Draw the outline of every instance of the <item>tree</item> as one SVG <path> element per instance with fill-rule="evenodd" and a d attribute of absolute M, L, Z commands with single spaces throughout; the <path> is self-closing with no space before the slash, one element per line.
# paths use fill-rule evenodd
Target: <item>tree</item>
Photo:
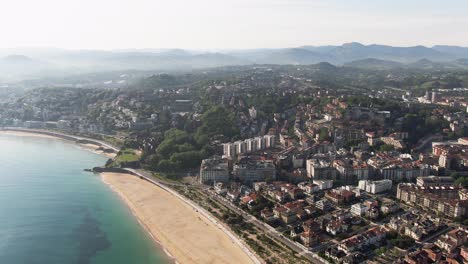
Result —
<path fill-rule="evenodd" d="M 385 145 L 381 145 L 379 148 L 379 151 L 392 151 L 394 150 L 394 146 L 393 145 L 383 144 Z"/>
<path fill-rule="evenodd" d="M 374 252 L 377 256 L 382 254 L 386 252 L 387 250 L 387 248 L 385 247 L 381 247 L 379 248 L 374 250 Z"/>
<path fill-rule="evenodd" d="M 328 128 L 321 128 L 319 132 L 319 139 L 322 141 L 329 141 L 330 139 Z"/>
<path fill-rule="evenodd" d="M 172 160 L 162 160 L 158 163 L 157 168 L 159 170 L 165 172 L 172 172 L 177 171 L 180 165 L 179 163 L 171 161 Z"/>
<path fill-rule="evenodd" d="M 450 176 L 454 179 L 456 180 L 462 176 L 457 172 L 452 172 Z"/>
<path fill-rule="evenodd" d="M 202 155 L 199 151 L 186 151 L 188 152 L 183 152 L 171 154 L 170 161 L 176 164 L 180 164 L 180 166 L 178 167 L 185 169 L 190 168 L 194 168 L 200 165 L 201 161 L 204 157 Z"/>
<path fill-rule="evenodd" d="M 455 185 L 460 185 L 464 187 L 464 188 L 468 188 L 468 177 L 460 177 L 455 181 Z"/>
<path fill-rule="evenodd" d="M 235 121 L 234 114 L 230 112 L 225 108 L 221 106 L 213 106 L 203 114 L 201 118 L 202 124 L 198 129 L 195 137 L 198 143 L 201 143 L 206 140 L 207 136 L 209 138 L 216 135 L 223 135 L 229 138 L 231 138 L 239 133 L 239 132 L 235 125 Z"/>

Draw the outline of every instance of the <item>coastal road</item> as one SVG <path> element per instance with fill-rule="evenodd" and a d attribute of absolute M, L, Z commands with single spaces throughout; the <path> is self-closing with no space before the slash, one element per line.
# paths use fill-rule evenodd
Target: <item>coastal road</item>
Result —
<path fill-rule="evenodd" d="M 305 257 L 313 263 L 320 263 L 327 264 L 329 263 L 321 258 L 321 257 L 307 249 L 307 248 L 300 244 L 292 241 L 281 234 L 272 227 L 246 212 L 241 209 L 233 204 L 223 197 L 209 190 L 205 190 L 209 196 L 226 207 L 235 212 L 243 216 L 246 221 L 253 224 L 262 231 L 269 236 L 279 241 L 287 246 L 293 250 L 300 255 Z"/>

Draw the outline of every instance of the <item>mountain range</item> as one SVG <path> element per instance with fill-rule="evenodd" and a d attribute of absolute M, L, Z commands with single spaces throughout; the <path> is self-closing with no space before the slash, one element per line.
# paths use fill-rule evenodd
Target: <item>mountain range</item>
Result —
<path fill-rule="evenodd" d="M 379 70 L 394 69 L 394 68 L 448 70 L 453 69 L 468 69 L 468 47 L 450 46 L 441 45 L 430 47 L 421 46 L 405 47 L 396 47 L 384 45 L 366 45 L 353 42 L 335 46 L 305 46 L 293 48 L 238 50 L 202 51 L 175 49 L 118 50 L 112 51 L 90 50 L 68 50 L 49 48 L 10 49 L 6 50 L 0 50 L 0 80 L 15 80 L 62 76 L 95 72 L 135 70 L 148 71 L 184 71 L 195 69 L 233 65 L 270 64 L 313 64 L 321 62 L 327 62 L 335 65 Z"/>

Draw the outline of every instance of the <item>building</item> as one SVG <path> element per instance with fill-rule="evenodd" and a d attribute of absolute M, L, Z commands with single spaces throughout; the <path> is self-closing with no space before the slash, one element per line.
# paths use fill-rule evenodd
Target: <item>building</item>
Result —
<path fill-rule="evenodd" d="M 232 157 L 236 155 L 236 151 L 233 143 L 226 143 L 224 144 L 223 145 L 223 152 L 224 156 L 228 157 Z"/>
<path fill-rule="evenodd" d="M 434 103 L 436 103 L 440 101 L 440 93 L 434 92 L 432 92 L 431 102 Z"/>
<path fill-rule="evenodd" d="M 214 189 L 217 194 L 221 195 L 225 195 L 227 193 L 227 189 L 224 183 L 222 182 L 216 182 L 214 185 Z"/>
<path fill-rule="evenodd" d="M 369 208 L 363 204 L 361 203 L 356 203 L 351 206 L 351 211 L 350 211 L 352 215 L 357 216 L 362 216 L 367 212 Z"/>
<path fill-rule="evenodd" d="M 365 191 L 369 193 L 375 194 L 391 190 L 392 186 L 392 181 L 390 180 L 385 179 L 383 180 L 377 181 L 361 180 L 358 185 L 360 189 Z"/>
<path fill-rule="evenodd" d="M 325 199 L 324 199 L 317 201 L 315 204 L 316 208 L 317 208 L 323 211 L 327 211 L 331 209 L 332 207 L 332 206 L 329 200 Z"/>
<path fill-rule="evenodd" d="M 319 190 L 323 190 L 330 189 L 333 187 L 333 180 L 313 180 L 313 184 L 317 185 Z"/>
<path fill-rule="evenodd" d="M 272 221 L 276 219 L 274 213 L 269 209 L 265 209 L 263 210 L 262 210 L 260 214 L 263 219 L 268 222 Z"/>
<path fill-rule="evenodd" d="M 341 241 L 339 245 L 338 244 L 338 249 L 343 251 L 347 254 L 357 251 L 368 245 L 379 245 L 382 240 L 386 237 L 386 232 L 384 228 L 378 227 L 374 227 L 362 233 L 353 236 L 347 239 Z"/>
<path fill-rule="evenodd" d="M 266 135 L 262 137 L 249 138 L 249 139 L 233 142 L 223 144 L 223 155 L 230 158 L 240 155 L 251 153 L 257 151 L 265 150 L 266 149 L 275 147 L 276 143 L 276 137 L 273 135 Z"/>
<path fill-rule="evenodd" d="M 411 156 L 397 153 L 387 153 L 379 152 L 374 156 L 368 159 L 367 163 L 372 166 L 375 176 L 381 178 L 390 180 L 393 182 L 399 182 L 403 180 L 411 181 L 416 179 L 418 177 L 425 176 L 429 176 L 430 172 L 430 166 L 418 160 L 413 160 Z"/>
<path fill-rule="evenodd" d="M 227 160 L 215 157 L 215 158 L 203 160 L 201 164 L 200 171 L 199 182 L 203 184 L 218 182 L 228 182 L 229 178 L 229 171 L 228 164 Z"/>
<path fill-rule="evenodd" d="M 440 186 L 453 186 L 455 181 L 452 177 L 444 177 L 432 176 L 429 176 L 425 177 L 417 177 L 417 181 L 416 182 L 417 186 L 425 187 Z"/>
<path fill-rule="evenodd" d="M 333 220 L 329 222 L 328 222 L 326 226 L 326 232 L 334 236 L 335 236 L 340 233 L 348 231 L 348 225 L 342 220 Z"/>
<path fill-rule="evenodd" d="M 307 175 L 309 178 L 316 179 L 326 179 L 331 180 L 336 179 L 336 170 L 333 166 L 332 168 L 331 165 L 328 161 L 324 160 L 313 159 L 309 159 L 306 163 L 306 167 Z"/>
<path fill-rule="evenodd" d="M 303 232 L 302 234 L 301 232 L 300 238 L 303 244 L 307 247 L 312 247 L 318 244 L 320 240 L 319 241 L 319 237 L 316 233 L 312 232 Z"/>
<path fill-rule="evenodd" d="M 333 161 L 333 166 L 337 171 L 337 178 L 346 184 L 350 184 L 354 183 L 358 180 L 365 180 L 370 177 L 371 171 L 368 165 L 363 162 L 359 163 L 349 159 L 338 159 Z"/>
<path fill-rule="evenodd" d="M 397 212 L 400 208 L 398 204 L 395 202 L 389 202 L 391 203 L 386 203 L 382 205 L 380 209 L 383 214 L 388 214 Z"/>
<path fill-rule="evenodd" d="M 192 100 L 175 100 L 172 105 L 171 110 L 174 112 L 191 112 L 193 108 L 193 104 Z"/>
<path fill-rule="evenodd" d="M 415 204 L 435 213 L 439 213 L 451 218 L 464 217 L 468 216 L 468 201 L 464 195 L 464 189 L 460 187 L 450 186 L 421 187 L 410 183 L 400 183 L 397 188 L 397 199 L 410 204 Z"/>
<path fill-rule="evenodd" d="M 433 154 L 439 157 L 439 166 L 446 169 L 455 170 L 463 169 L 463 167 L 467 167 L 467 163 L 465 162 L 467 159 L 468 145 L 462 143 L 467 139 L 462 138 L 455 142 L 437 142 L 433 143 Z"/>
<path fill-rule="evenodd" d="M 437 240 L 435 244 L 442 249 L 449 253 L 450 253 L 454 252 L 456 248 L 462 246 L 465 242 L 466 244 L 468 236 L 468 232 L 467 230 L 462 228 L 458 228 L 458 229 L 453 230 L 444 235 L 443 235 Z"/>
<path fill-rule="evenodd" d="M 233 166 L 233 176 L 241 181 L 245 183 L 252 183 L 260 181 L 271 180 L 276 180 L 276 168 L 272 160 L 255 160 L 247 158 L 242 159 Z"/>
<path fill-rule="evenodd" d="M 459 138 L 458 140 L 458 144 L 464 145 L 468 145 L 468 137 L 462 137 L 464 138 Z"/>
<path fill-rule="evenodd" d="M 344 189 L 332 189 L 334 190 L 327 191 L 325 194 L 325 198 L 336 204 L 345 204 L 350 202 L 356 198 L 356 194 L 354 192 Z"/>
<path fill-rule="evenodd" d="M 272 148 L 276 146 L 276 136 L 274 135 L 266 135 L 263 137 L 265 140 L 265 148 Z"/>

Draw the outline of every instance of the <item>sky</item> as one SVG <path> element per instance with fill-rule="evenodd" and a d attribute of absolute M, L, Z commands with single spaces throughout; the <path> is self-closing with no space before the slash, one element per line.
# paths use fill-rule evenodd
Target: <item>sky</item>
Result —
<path fill-rule="evenodd" d="M 72 49 L 121 49 L 164 48 L 207 49 L 238 49 L 295 47 L 306 45 L 334 45 L 356 41 L 366 44 L 384 44 L 398 46 L 424 45 L 429 46 L 438 44 L 468 46 L 468 1 L 463 0 L 251 0 L 75 0 L 2 0 L 0 11 L 0 48 L 10 48 L 38 46 Z"/>

